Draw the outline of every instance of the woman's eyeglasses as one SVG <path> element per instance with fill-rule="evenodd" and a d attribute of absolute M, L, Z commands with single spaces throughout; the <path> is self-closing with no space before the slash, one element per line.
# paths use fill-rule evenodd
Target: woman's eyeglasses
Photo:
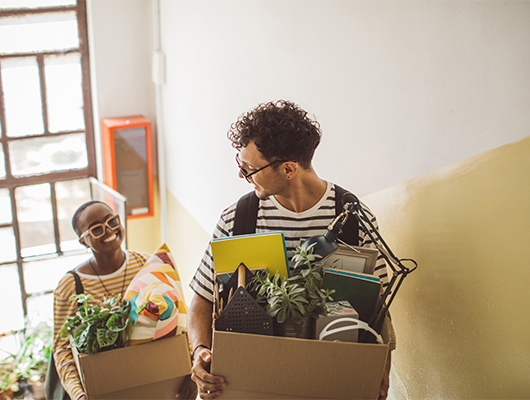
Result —
<path fill-rule="evenodd" d="M 287 161 L 277 160 L 273 161 L 265 166 L 261 168 L 254 170 L 253 171 L 249 173 L 246 169 L 242 167 L 242 162 L 239 158 L 239 153 L 237 153 L 235 157 L 236 161 L 237 164 L 240 172 L 246 180 L 250 183 L 250 179 L 249 178 L 253 175 L 261 171 L 274 164 L 279 162 L 280 163 L 286 162 Z"/>
<path fill-rule="evenodd" d="M 95 239 L 102 237 L 105 233 L 107 226 L 111 230 L 117 229 L 120 225 L 120 220 L 119 215 L 114 215 L 109 218 L 105 223 L 96 224 L 83 233 L 80 237 L 81 240 L 89 234 Z"/>

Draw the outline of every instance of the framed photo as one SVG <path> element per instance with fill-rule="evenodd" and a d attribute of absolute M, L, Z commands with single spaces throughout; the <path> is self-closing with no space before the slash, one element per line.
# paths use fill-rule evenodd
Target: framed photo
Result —
<path fill-rule="evenodd" d="M 351 246 L 343 244 L 339 244 L 339 249 L 324 260 L 324 267 L 328 268 L 332 268 L 340 270 L 346 270 L 354 272 L 369 274 L 373 275 L 379 251 L 374 248 L 361 247 L 357 246 Z"/>

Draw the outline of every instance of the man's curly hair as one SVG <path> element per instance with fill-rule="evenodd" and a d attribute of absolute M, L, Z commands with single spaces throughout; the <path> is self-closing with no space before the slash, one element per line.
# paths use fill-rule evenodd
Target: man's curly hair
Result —
<path fill-rule="evenodd" d="M 277 160 L 293 161 L 298 163 L 301 167 L 306 169 L 310 168 L 312 159 L 315 151 L 320 142 L 321 136 L 320 124 L 308 117 L 308 113 L 292 102 L 281 100 L 273 102 L 263 103 L 254 109 L 240 116 L 236 122 L 232 124 L 227 136 L 232 142 L 232 146 L 238 150 L 247 146 L 252 140 L 265 159 L 271 162 Z"/>

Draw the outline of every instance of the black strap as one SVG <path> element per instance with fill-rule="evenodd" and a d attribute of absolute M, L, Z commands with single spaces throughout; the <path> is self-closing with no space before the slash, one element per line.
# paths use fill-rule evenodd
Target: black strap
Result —
<path fill-rule="evenodd" d="M 45 385 L 46 398 L 49 400 L 71 400 L 68 394 L 63 387 L 57 372 L 54 359 L 53 352 L 51 352 L 48 367 Z M 83 294 L 84 290 L 82 283 L 78 274 L 73 270 L 68 271 L 74 278 L 76 286 L 76 295 Z"/>
<path fill-rule="evenodd" d="M 235 212 L 233 232 L 233 236 L 248 234 L 252 234 L 256 232 L 257 217 L 259 205 L 259 200 L 254 191 L 252 191 L 241 197 L 238 201 Z"/>
<path fill-rule="evenodd" d="M 84 289 L 81 281 L 79 275 L 74 271 L 76 270 L 71 270 L 67 272 L 71 274 L 72 274 L 74 278 L 76 286 L 76 294 L 78 295 L 84 293 Z"/>
<path fill-rule="evenodd" d="M 237 235 L 252 234 L 256 232 L 257 217 L 259 206 L 259 199 L 253 191 L 241 197 L 238 201 L 236 208 L 234 220 L 233 235 Z M 351 215 L 347 222 L 343 227 L 341 232 L 338 237 L 345 242 L 351 245 L 359 245 L 359 234 L 358 221 Z M 349 195 L 353 196 L 350 192 L 335 184 L 335 211 L 338 216 L 343 210 L 344 202 L 348 202 Z"/>

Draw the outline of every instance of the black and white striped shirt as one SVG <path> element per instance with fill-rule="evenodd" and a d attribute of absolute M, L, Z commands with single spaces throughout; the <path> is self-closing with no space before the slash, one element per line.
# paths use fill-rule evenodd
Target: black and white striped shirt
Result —
<path fill-rule="evenodd" d="M 296 246 L 300 245 L 301 240 L 317 235 L 323 235 L 331 221 L 335 218 L 335 185 L 328 182 L 327 189 L 321 200 L 310 209 L 300 213 L 296 213 L 287 209 L 277 202 L 273 196 L 265 200 L 259 201 L 256 229 L 256 233 L 276 232 L 280 231 L 284 233 L 286 247 L 288 259 L 291 260 Z M 215 272 L 210 243 L 205 252 L 195 275 L 190 283 L 191 290 L 209 301 L 213 301 L 213 284 L 215 277 Z M 223 211 L 211 239 L 232 236 L 235 212 L 237 202 Z M 374 274 L 379 276 L 384 286 L 388 285 L 388 278 L 385 260 L 379 254 Z M 359 246 L 376 248 L 369 237 L 360 225 L 359 230 Z M 371 211 L 361 202 L 362 207 L 370 218 L 373 225 L 378 229 L 377 222 Z"/>

